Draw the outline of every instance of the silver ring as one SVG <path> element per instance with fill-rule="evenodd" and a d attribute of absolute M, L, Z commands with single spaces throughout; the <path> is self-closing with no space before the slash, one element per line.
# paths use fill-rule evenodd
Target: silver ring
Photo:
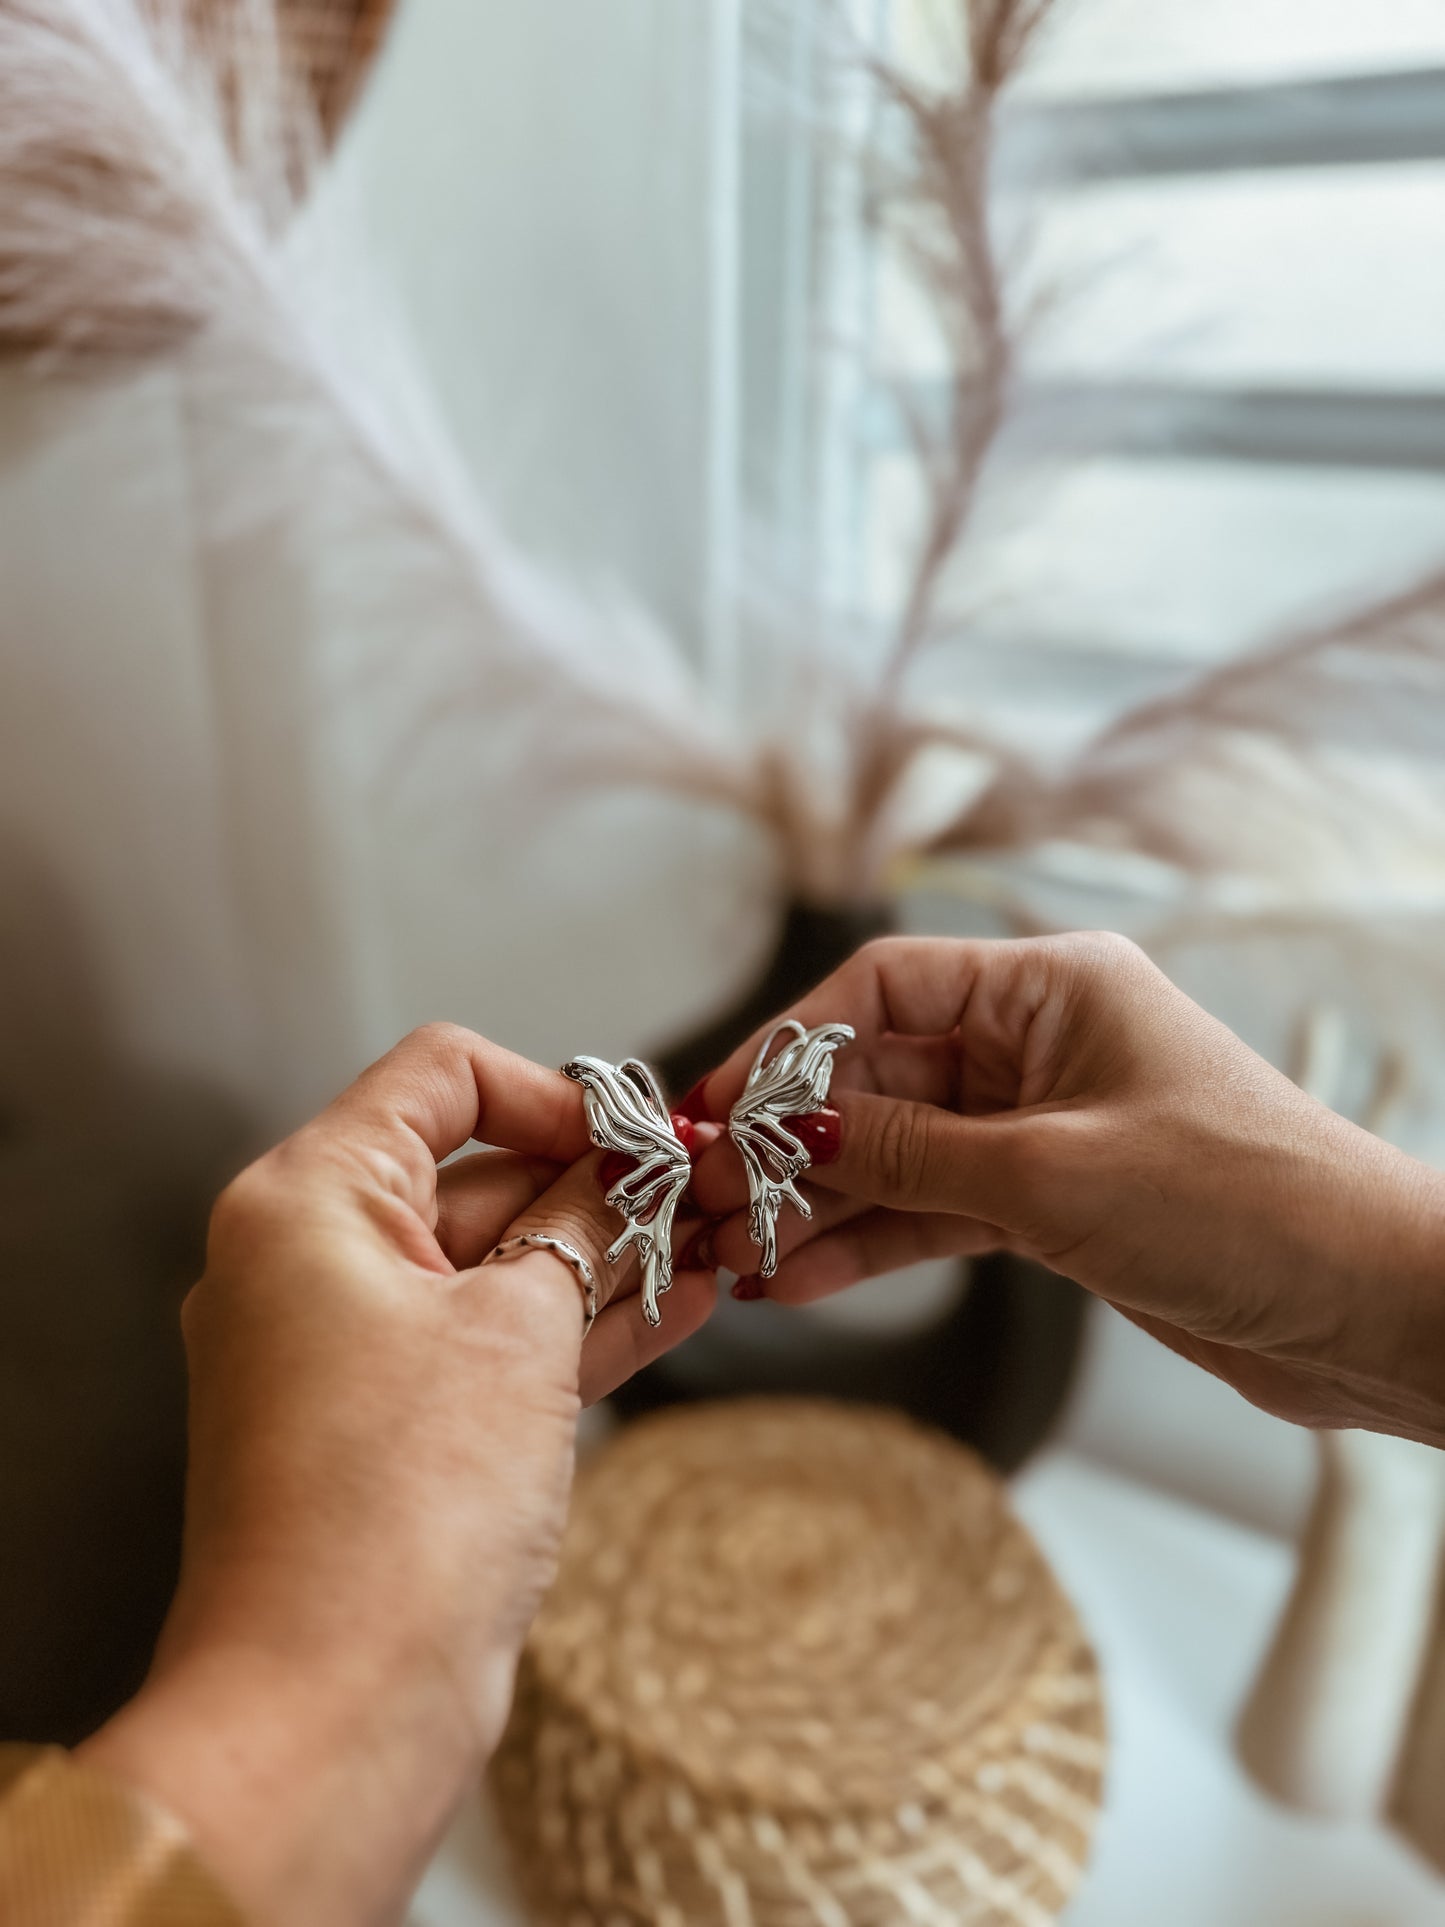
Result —
<path fill-rule="evenodd" d="M 528 1248 L 547 1250 L 560 1259 L 573 1271 L 582 1290 L 586 1309 L 586 1321 L 583 1337 L 589 1333 L 598 1313 L 598 1288 L 592 1268 L 585 1257 L 570 1243 L 549 1233 L 537 1231 L 519 1234 L 501 1243 L 490 1252 L 484 1263 L 488 1264 L 519 1255 Z"/>

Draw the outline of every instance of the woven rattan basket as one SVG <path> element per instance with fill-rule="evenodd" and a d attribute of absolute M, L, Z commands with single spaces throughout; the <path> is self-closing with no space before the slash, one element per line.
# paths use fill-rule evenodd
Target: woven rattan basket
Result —
<path fill-rule="evenodd" d="M 583 1470 L 560 1572 L 524 1658 L 515 1713 L 495 1768 L 496 1796 L 522 1887 L 537 1922 L 600 1927 L 890 1927 L 899 1922 L 1040 1927 L 1057 1917 L 1081 1873 L 1101 1792 L 1105 1742 L 1097 1670 L 1072 1611 L 1030 1539 L 1011 1515 L 999 1479 L 965 1449 L 890 1412 L 807 1401 L 759 1401 L 672 1410 L 628 1429 Z"/>

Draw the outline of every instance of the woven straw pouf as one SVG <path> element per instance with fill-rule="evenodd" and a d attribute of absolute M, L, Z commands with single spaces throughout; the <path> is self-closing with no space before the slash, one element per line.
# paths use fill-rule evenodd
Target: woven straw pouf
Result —
<path fill-rule="evenodd" d="M 523 1659 L 516 1708 L 493 1775 L 502 1821 L 533 1918 L 552 1927 L 888 1927 L 911 1921 L 934 1927 L 1042 1927 L 1056 1918 L 1080 1876 L 1100 1798 L 1105 1751 L 1098 1673 L 1073 1613 L 990 1470 L 960 1446 L 891 1412 L 817 1402 L 764 1400 L 675 1409 L 627 1429 L 583 1470 L 558 1578 Z"/>

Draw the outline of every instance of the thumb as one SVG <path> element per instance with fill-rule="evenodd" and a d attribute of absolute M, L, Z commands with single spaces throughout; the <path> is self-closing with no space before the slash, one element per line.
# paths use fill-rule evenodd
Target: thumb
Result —
<path fill-rule="evenodd" d="M 899 1100 L 867 1093 L 838 1091 L 830 1102 L 840 1119 L 836 1156 L 826 1165 L 815 1164 L 808 1174 L 809 1181 L 894 1210 L 953 1213 L 1022 1235 L 1037 1218 L 1040 1193 L 1046 1189 L 1048 1115 L 1019 1111 L 967 1118 L 930 1104 Z"/>

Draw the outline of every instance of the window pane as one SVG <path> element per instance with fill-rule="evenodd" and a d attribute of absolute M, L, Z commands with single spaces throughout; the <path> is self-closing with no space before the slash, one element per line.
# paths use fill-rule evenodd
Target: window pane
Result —
<path fill-rule="evenodd" d="M 1208 661 L 1391 590 L 1445 561 L 1445 446 L 1435 473 L 1430 413 L 1412 400 L 1445 392 L 1445 162 L 1177 175 L 1055 188 L 1037 201 L 1015 256 L 1017 200 L 1003 211 L 1001 243 L 1046 305 L 1022 356 L 1025 398 L 1085 402 L 1079 445 L 1095 458 L 1042 464 L 1029 433 L 1005 442 L 968 543 L 949 574 L 944 608 L 966 626 L 965 655 L 1031 661 L 1075 664 L 1058 706 L 1088 707 L 1081 680 L 1097 674 L 1105 702 L 1119 679 L 1153 678 L 1186 661 Z M 1364 8 L 1294 0 L 1061 0 L 1032 86 L 1058 94 L 1257 84 L 1323 74 L 1348 75 L 1445 61 L 1445 0 Z M 901 393 L 928 418 L 950 367 L 930 306 L 887 241 L 874 247 L 873 329 L 861 331 L 872 387 L 852 421 L 862 482 L 857 551 L 869 609 L 885 624 L 904 602 L 921 519 L 921 481 L 893 399 Z M 916 71 L 939 71 L 941 40 L 927 26 L 959 19 L 957 0 L 897 0 L 893 17 Z M 1247 423 L 1206 401 L 1211 391 L 1282 390 L 1278 407 L 1247 401 Z M 1165 428 L 1134 410 L 1135 427 L 1114 436 L 1101 411 L 1153 401 Z M 1044 437 L 1053 417 L 1034 409 Z"/>
<path fill-rule="evenodd" d="M 1021 475 L 994 489 L 951 575 L 945 605 L 962 620 L 994 637 L 1016 637 L 1052 646 L 1206 660 L 1266 637 L 1287 622 L 1307 621 L 1401 584 L 1445 555 L 1445 478 L 1169 462 L 1098 461 L 1045 477 Z M 900 454 L 873 463 L 867 536 L 869 597 L 880 618 L 899 607 L 915 538 L 920 484 L 913 460 Z"/>
<path fill-rule="evenodd" d="M 1445 7 L 1437 0 L 1385 0 L 1372 6 L 1360 0 L 1060 0 L 1047 32 L 1041 37 L 1019 90 L 1039 94 L 1116 93 L 1195 88 L 1417 67 L 1445 61 Z M 900 0 L 904 11 L 931 8 L 940 0 Z"/>
<path fill-rule="evenodd" d="M 1299 385 L 1445 387 L 1445 164 L 1317 170 L 1113 184 L 1052 196 L 1038 228 L 1031 272 L 1037 283 L 1058 292 L 1058 311 L 1035 342 L 1034 370 L 1050 376 L 1161 377 Z M 916 331 L 906 344 L 916 353 L 923 337 Z"/>
<path fill-rule="evenodd" d="M 1256 385 L 1445 388 L 1445 163 L 1114 183 L 1050 195 L 1032 230 L 1025 281 L 1046 303 L 1045 318 L 1032 329 L 1027 372 L 1043 379 L 1169 379 Z M 930 303 L 891 247 L 878 253 L 876 365 L 881 378 L 928 381 L 946 373 L 946 355 Z"/>

